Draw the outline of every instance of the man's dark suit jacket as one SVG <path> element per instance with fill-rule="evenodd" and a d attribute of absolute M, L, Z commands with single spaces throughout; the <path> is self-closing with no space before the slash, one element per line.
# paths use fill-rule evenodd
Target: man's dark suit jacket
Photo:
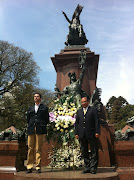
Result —
<path fill-rule="evenodd" d="M 94 137 L 96 133 L 100 134 L 100 125 L 98 116 L 98 112 L 96 108 L 92 106 L 92 107 L 89 106 L 87 111 L 85 115 L 84 116 L 83 108 L 78 110 L 76 115 L 75 130 L 75 134 L 79 136 L 80 139 L 84 137 L 84 134 L 87 138 L 91 138 Z"/>
<path fill-rule="evenodd" d="M 34 134 L 35 130 L 35 126 L 36 128 L 36 134 L 45 134 L 47 133 L 47 129 L 46 128 L 47 124 L 49 121 L 49 117 L 47 105 L 46 107 L 44 104 L 40 104 L 40 105 L 38 109 L 37 113 L 35 113 L 35 105 L 31 106 L 29 109 L 27 113 L 27 117 L 28 129 L 27 128 L 28 135 Z"/>

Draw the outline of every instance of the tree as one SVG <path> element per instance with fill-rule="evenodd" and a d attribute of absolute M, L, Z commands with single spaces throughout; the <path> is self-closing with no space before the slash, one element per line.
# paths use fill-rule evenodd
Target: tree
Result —
<path fill-rule="evenodd" d="M 108 120 L 111 119 L 111 115 L 114 101 L 118 98 L 114 97 L 116 96 L 112 96 L 109 100 L 107 104 L 106 105 L 106 115 Z"/>
<path fill-rule="evenodd" d="M 120 112 L 122 116 L 123 121 L 125 122 L 129 119 L 127 118 L 132 118 L 130 117 L 134 116 L 134 105 L 127 104 L 127 105 L 123 107 L 120 111 Z"/>
<path fill-rule="evenodd" d="M 106 115 L 108 120 L 114 119 L 117 115 L 118 117 L 117 113 L 119 113 L 120 109 L 121 108 L 127 105 L 128 103 L 126 99 L 121 96 L 120 95 L 117 99 L 115 96 L 112 96 L 109 100 L 107 104 L 106 105 Z"/>
<path fill-rule="evenodd" d="M 113 113 L 114 117 L 113 115 L 112 120 L 110 120 L 110 122 L 113 121 L 113 122 L 115 125 L 115 129 L 118 130 L 124 128 L 127 123 L 128 118 L 132 117 L 133 115 L 134 117 L 134 105 L 126 104 L 128 105 L 123 106 L 125 107 L 120 108 L 119 112 L 118 113 L 116 112 L 116 114 L 114 110 L 113 108 Z M 116 118 L 115 113 L 117 116 Z"/>
<path fill-rule="evenodd" d="M 122 116 L 121 115 L 120 110 L 122 106 L 122 103 L 118 97 L 114 102 L 113 105 L 111 116 L 110 123 L 119 123 L 117 122 L 121 121 Z"/>
<path fill-rule="evenodd" d="M 38 80 L 37 78 L 37 74 L 39 70 L 39 68 L 34 60 L 33 61 L 32 53 L 29 53 L 23 49 L 19 47 L 14 46 L 14 45 L 4 41 L 0 41 L 0 95 L 2 95 L 6 92 L 12 91 L 13 87 L 19 86 L 25 83 L 29 83 L 36 84 Z"/>
<path fill-rule="evenodd" d="M 27 111 L 30 106 L 34 104 L 33 95 L 36 92 L 38 92 L 42 94 L 42 102 L 46 104 L 49 108 L 51 104 L 50 103 L 52 100 L 53 96 L 53 92 L 50 91 L 45 89 L 38 89 L 38 88 L 33 86 L 30 84 L 25 83 L 25 84 L 13 89 L 9 96 L 3 96 L 1 103 L 2 103 L 3 108 L 0 112 L 0 130 L 3 130 L 11 126 L 14 126 L 22 131 L 27 124 L 26 115 Z"/>
<path fill-rule="evenodd" d="M 106 114 L 107 118 L 109 121 L 109 123 L 111 123 L 115 125 L 115 129 L 119 129 L 124 127 L 126 124 L 126 120 L 124 115 L 125 113 L 125 107 L 128 106 L 129 106 L 129 105 L 126 99 L 121 96 L 120 95 L 117 99 L 115 96 L 112 96 L 109 100 L 107 104 L 106 105 Z M 130 113 L 128 112 L 127 112 L 128 114 L 127 115 Z"/>
<path fill-rule="evenodd" d="M 17 128 L 21 130 L 25 127 L 27 123 L 26 120 L 26 113 L 28 109 L 28 108 L 32 103 L 33 105 L 33 91 L 34 93 L 33 86 L 30 84 L 24 84 L 22 87 L 22 85 L 18 87 L 13 89 L 12 92 L 13 93 L 9 93 L 5 95 L 4 94 L 1 100 L 2 109 L 0 112 L 0 129 L 2 130 L 7 128 L 11 126 L 15 126 Z"/>

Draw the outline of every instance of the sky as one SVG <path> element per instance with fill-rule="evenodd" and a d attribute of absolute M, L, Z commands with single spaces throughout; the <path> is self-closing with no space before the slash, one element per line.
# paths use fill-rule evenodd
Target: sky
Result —
<path fill-rule="evenodd" d="M 62 0 L 0 0 L 0 40 L 6 41 L 22 48 L 29 52 L 32 52 L 34 58 L 41 70 L 39 74 L 39 87 L 41 88 L 48 89 L 53 91 L 56 81 L 56 73 L 50 58 L 53 57 L 65 48 L 64 42 L 65 42 L 69 31 L 68 26 L 69 25 L 62 13 L 63 10 L 67 15 L 70 20 L 75 9 L 78 4 L 84 6 L 83 10 L 80 16 L 80 21 L 83 26 L 84 31 L 88 40 L 86 47 L 96 54 L 100 54 L 97 82 L 97 87 L 102 88 L 102 94 L 101 98 L 104 105 L 108 102 L 109 98 L 113 96 L 117 97 L 122 95 L 130 104 L 134 104 L 134 0 Z"/>

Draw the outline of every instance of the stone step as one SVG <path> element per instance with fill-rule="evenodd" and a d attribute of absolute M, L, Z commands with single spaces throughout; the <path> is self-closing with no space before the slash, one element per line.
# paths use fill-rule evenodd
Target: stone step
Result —
<path fill-rule="evenodd" d="M 118 173 L 114 172 L 114 169 L 112 168 L 98 168 L 97 174 L 92 174 L 88 173 L 86 174 L 82 174 L 82 170 L 74 170 L 76 171 L 70 170 L 55 170 L 51 171 L 51 169 L 46 169 L 41 171 L 43 172 L 40 174 L 36 174 L 36 173 L 34 170 L 33 173 L 27 174 L 23 171 L 24 172 L 18 172 L 14 174 L 14 180 L 85 180 L 83 179 L 88 180 L 118 180 Z"/>

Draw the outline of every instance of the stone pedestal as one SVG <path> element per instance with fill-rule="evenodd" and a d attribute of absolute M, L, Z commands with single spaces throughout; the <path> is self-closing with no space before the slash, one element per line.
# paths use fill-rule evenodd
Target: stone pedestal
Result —
<path fill-rule="evenodd" d="M 0 141 L 0 179 L 10 179 L 8 180 L 13 179 L 14 172 L 16 172 L 16 165 L 15 167 L 16 160 L 16 156 L 19 146 L 18 142 L 16 141 Z"/>
<path fill-rule="evenodd" d="M 25 142 L 22 142 L 18 143 L 18 141 L 0 141 L 0 179 L 6 180 L 6 179 L 10 180 L 13 179 L 14 175 L 15 172 L 19 170 L 24 170 L 24 161 L 26 158 L 26 152 L 27 154 L 26 146 Z"/>
<path fill-rule="evenodd" d="M 1 158 L 0 163 L 0 168 L 1 166 L 4 167 L 2 166 L 8 167 L 6 166 L 15 167 L 16 159 L 16 155 L 19 148 L 19 144 L 18 141 L 0 141 L 0 160 Z"/>
<path fill-rule="evenodd" d="M 49 143 L 46 141 L 45 140 L 42 146 L 42 150 L 41 161 L 41 166 L 48 166 L 49 162 L 50 164 L 49 153 L 52 152 L 52 149 L 54 145 L 54 143 L 52 141 Z"/>
<path fill-rule="evenodd" d="M 122 180 L 130 179 L 134 179 L 134 141 L 117 141 L 116 143 L 115 141 L 114 150 L 116 159 L 116 163 L 117 169 L 116 171 L 119 175 L 119 179 Z"/>
<path fill-rule="evenodd" d="M 69 47 L 65 49 L 61 50 L 62 51 L 58 54 L 55 54 L 55 57 L 51 57 L 53 64 L 57 73 L 57 80 L 56 82 L 58 87 L 60 91 L 63 91 L 64 87 L 70 84 L 70 78 L 68 77 L 68 73 L 76 72 L 76 77 L 78 80 L 80 73 L 80 67 L 78 59 L 80 55 L 81 50 L 85 50 L 86 52 L 86 69 L 82 85 L 82 90 L 83 90 L 90 96 L 95 88 L 96 88 L 96 83 L 98 67 L 99 59 L 99 55 L 95 55 L 93 51 L 92 53 L 89 48 L 85 48 L 84 46 L 76 46 L 72 47 Z"/>
<path fill-rule="evenodd" d="M 116 160 L 117 167 L 134 167 L 134 141 L 117 141 L 116 143 L 115 141 L 114 149 Z"/>
<path fill-rule="evenodd" d="M 114 126 L 110 124 L 105 124 L 107 125 L 101 125 L 101 134 L 98 142 L 99 144 L 99 167 L 110 167 L 115 164 L 114 149 Z"/>

